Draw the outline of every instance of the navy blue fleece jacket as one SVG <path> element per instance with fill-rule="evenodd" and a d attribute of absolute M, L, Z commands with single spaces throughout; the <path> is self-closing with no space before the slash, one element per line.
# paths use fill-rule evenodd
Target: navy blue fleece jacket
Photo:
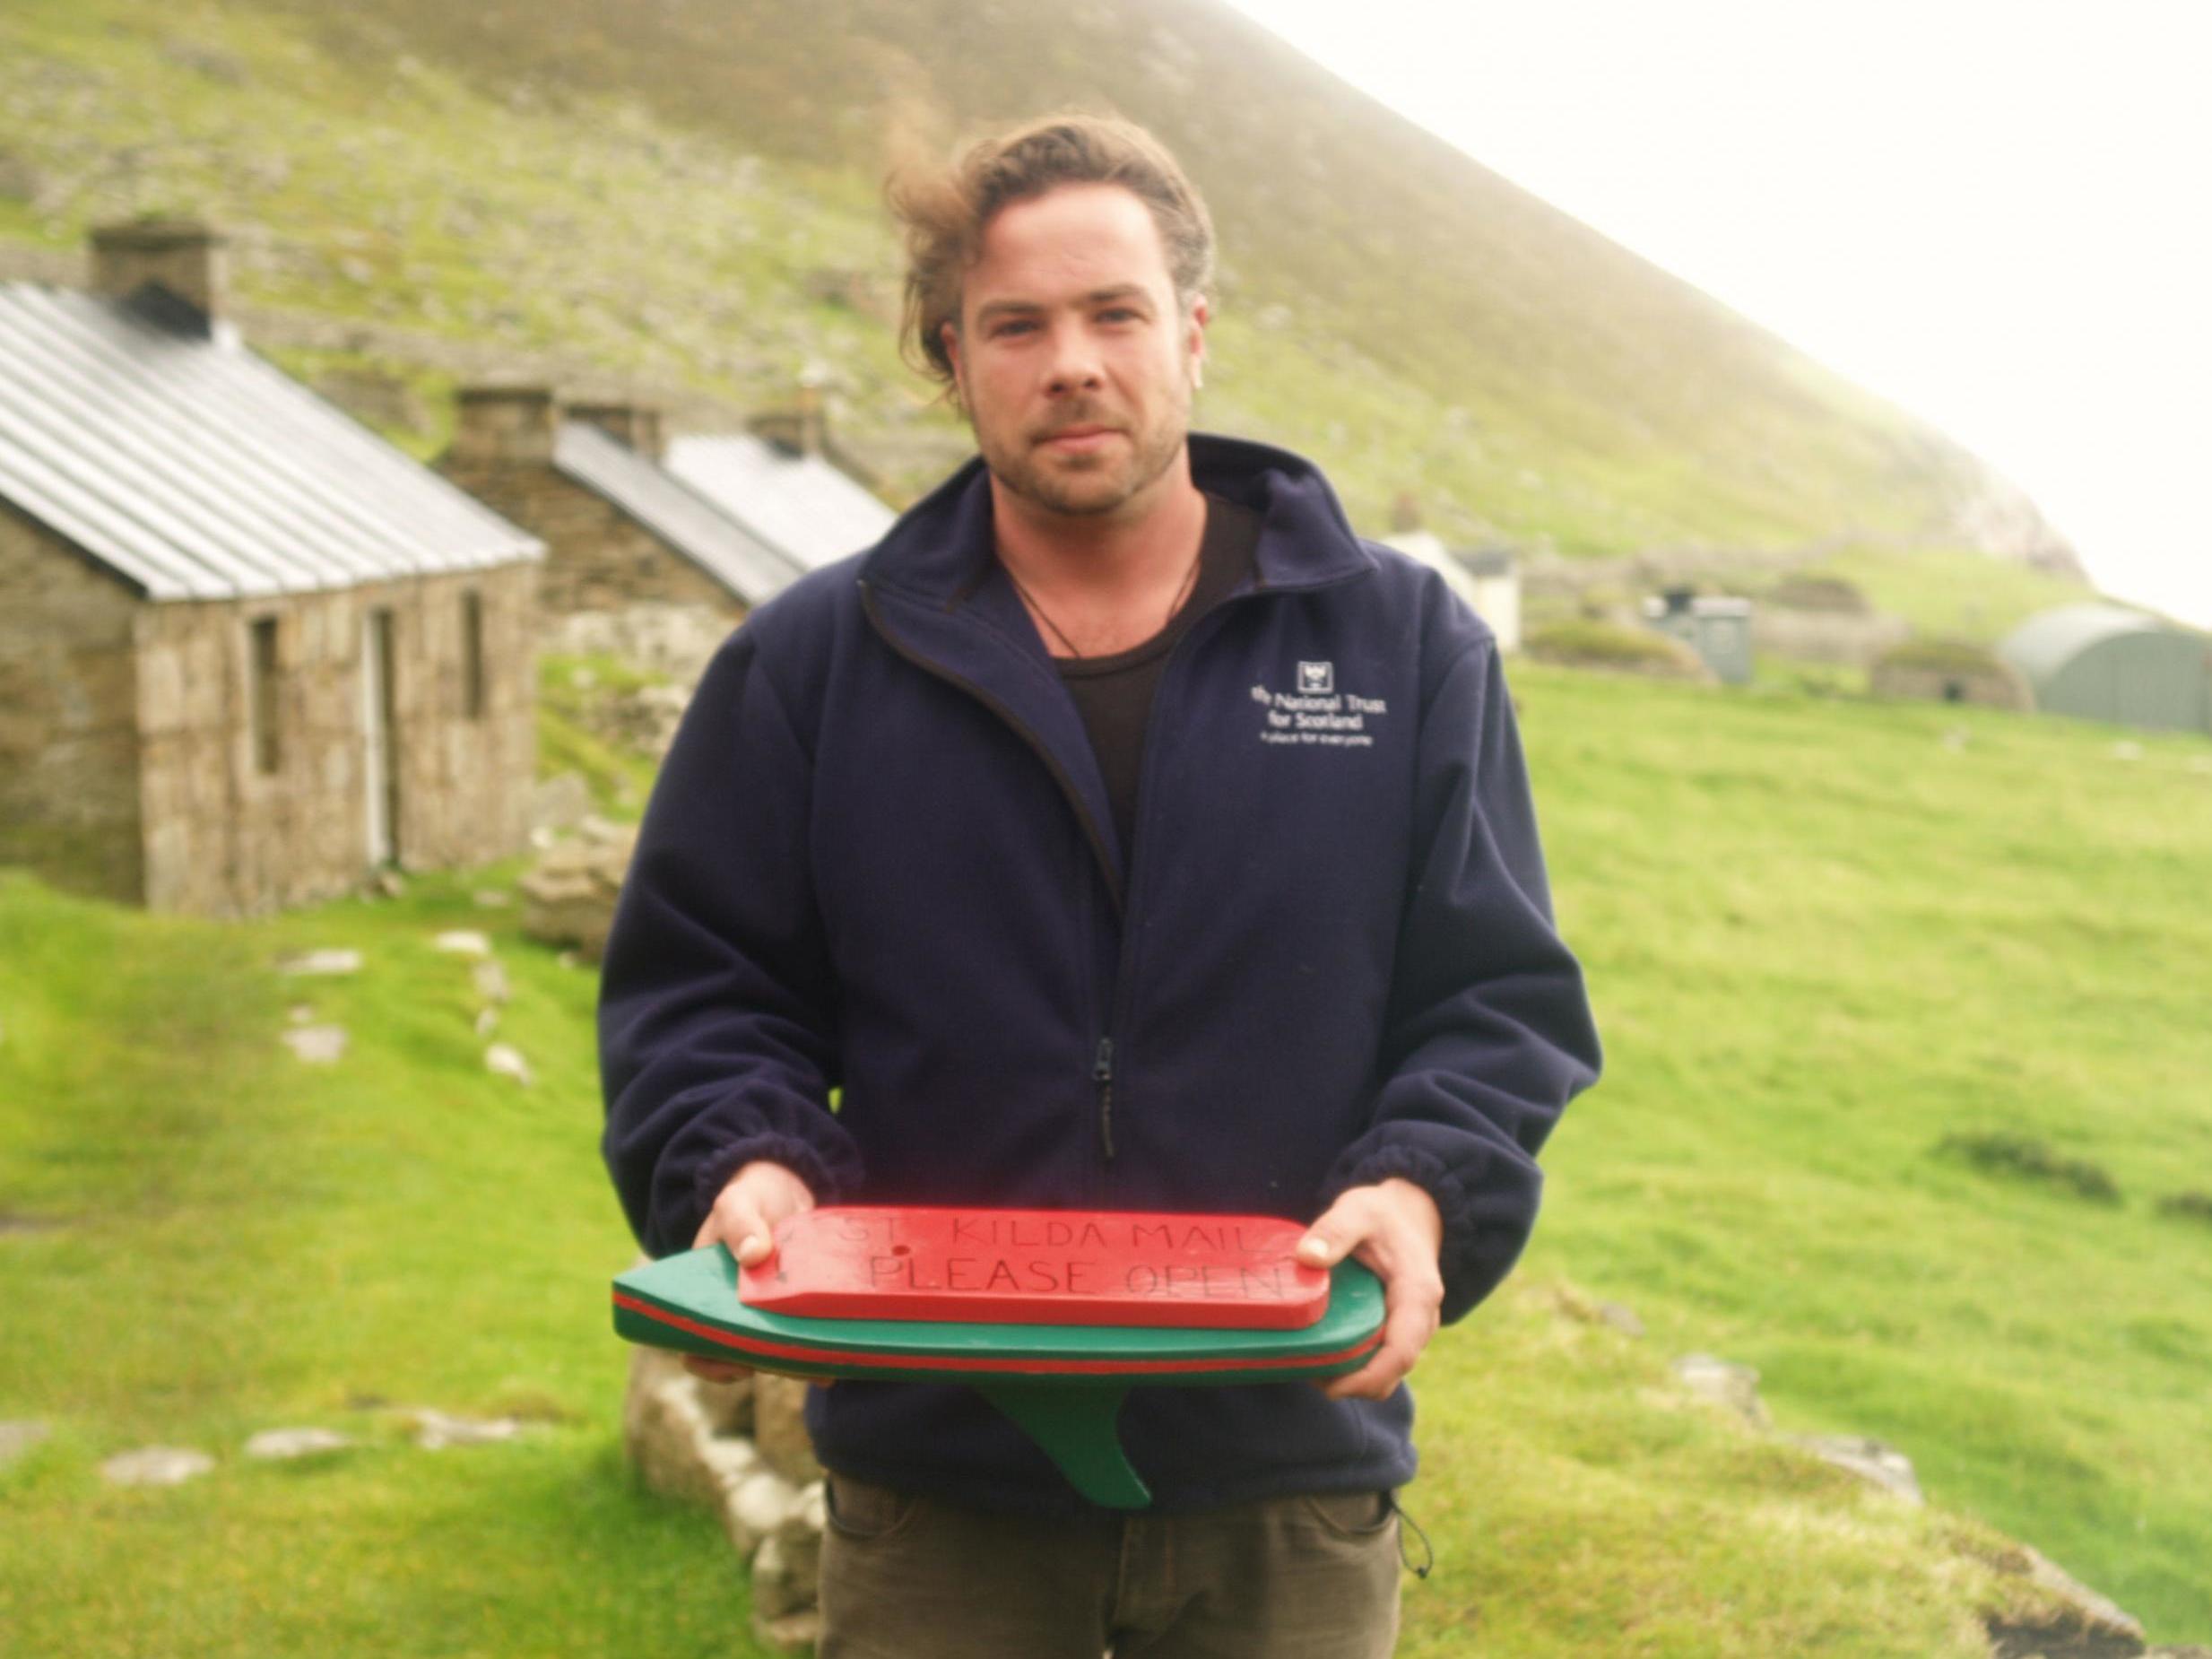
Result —
<path fill-rule="evenodd" d="M 732 636 L 701 682 L 655 788 L 607 950 L 599 1019 L 610 1168 L 637 1236 L 655 1255 L 686 1248 L 727 1177 L 753 1158 L 787 1163 L 826 1201 L 1270 1213 L 1307 1221 L 1346 1186 L 1404 1176 L 1439 1203 L 1447 1322 L 1496 1286 L 1524 1246 L 1539 1205 L 1538 1151 L 1568 1099 L 1596 1078 L 1600 1055 L 1577 964 L 1555 930 L 1522 756 L 1493 636 L 1431 571 L 1355 537 L 1322 475 L 1286 452 L 1202 435 L 1191 439 L 1197 483 L 1262 515 L 1253 577 L 1193 626 L 1170 656 L 1149 720 L 1132 849 L 1123 848 L 1081 720 L 992 551 L 989 480 L 973 462 L 901 518 L 875 550 L 797 583 Z M 1392 1487 L 1412 1475 L 1411 1399 L 1332 1402 L 1303 1384 L 1135 1391 L 1123 1414 L 1123 1445 L 1167 1511 L 1278 1494 Z M 1081 1503 L 1042 1454 L 965 1387 L 848 1382 L 812 1394 L 808 1417 L 825 1464 L 856 1476 L 990 1507 L 1066 1512 Z"/>

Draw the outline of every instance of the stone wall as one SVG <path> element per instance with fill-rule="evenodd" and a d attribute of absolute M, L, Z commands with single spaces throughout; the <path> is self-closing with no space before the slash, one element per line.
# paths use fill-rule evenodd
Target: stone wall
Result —
<path fill-rule="evenodd" d="M 421 578 L 277 599 L 143 606 L 136 625 L 146 902 L 153 908 L 220 915 L 248 914 L 331 896 L 359 884 L 369 862 L 363 662 L 366 622 L 377 608 L 393 613 L 397 861 L 407 868 L 474 864 L 508 855 L 524 846 L 534 763 L 533 566 L 517 563 L 483 571 Z M 253 730 L 252 624 L 265 617 L 276 622 L 276 766 L 263 769 Z M 481 602 L 483 680 L 481 714 L 466 708 L 464 595 L 473 591 Z"/>
<path fill-rule="evenodd" d="M 464 459 L 450 455 L 438 464 L 444 475 L 498 513 L 542 539 L 548 545 L 539 584 L 539 608 L 549 616 L 624 608 L 640 603 L 708 607 L 733 626 L 744 617 L 746 608 L 726 588 L 612 503 L 541 461 Z"/>
<path fill-rule="evenodd" d="M 0 505 L 0 863 L 26 864 L 57 886 L 131 903 L 143 895 L 132 629 L 141 603 L 129 589 L 43 529 Z"/>

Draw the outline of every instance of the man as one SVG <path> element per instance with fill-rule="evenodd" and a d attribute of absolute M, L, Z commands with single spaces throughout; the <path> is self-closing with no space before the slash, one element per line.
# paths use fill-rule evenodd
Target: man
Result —
<path fill-rule="evenodd" d="M 1393 1490 L 1414 1472 L 1407 1376 L 1438 1325 L 1471 1308 L 1509 1270 L 1534 1220 L 1540 1142 L 1600 1059 L 1577 967 L 1554 930 L 1519 743 L 1492 636 L 1429 572 L 1355 537 L 1322 476 L 1288 453 L 1187 431 L 1205 351 L 1211 228 L 1174 161 L 1139 128 L 1079 117 L 1037 123 L 975 146 L 949 177 L 906 181 L 893 198 L 908 228 L 908 342 L 954 389 L 981 451 L 861 558 L 802 582 L 733 635 L 704 679 L 655 791 L 609 949 L 601 1007 L 609 1160 L 634 1227 L 654 1254 L 720 1240 L 748 1264 L 766 1258 L 779 1219 L 828 1201 L 1270 1213 L 1314 1221 L 1300 1254 L 1323 1266 L 1356 1253 L 1386 1284 L 1385 1341 L 1368 1365 L 1333 1384 L 1135 1391 L 1121 1437 L 1157 1503 L 1134 1518 L 1090 1509 L 1035 1446 L 968 1389 L 849 1381 L 811 1393 L 808 1422 L 831 1478 L 823 1655 L 1387 1654 L 1398 1617 Z"/>

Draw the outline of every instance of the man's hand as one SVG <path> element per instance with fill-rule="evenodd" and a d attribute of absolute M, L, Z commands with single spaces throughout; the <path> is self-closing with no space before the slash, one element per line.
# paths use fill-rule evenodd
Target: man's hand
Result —
<path fill-rule="evenodd" d="M 1297 1248 L 1297 1259 L 1303 1264 L 1328 1269 L 1350 1254 L 1377 1274 L 1384 1286 L 1386 1314 L 1382 1345 L 1363 1368 L 1317 1385 L 1331 1398 L 1386 1398 L 1410 1372 L 1439 1326 L 1443 1289 L 1438 1262 L 1444 1227 L 1436 1202 L 1423 1187 L 1401 1177 L 1390 1177 L 1380 1183 L 1347 1189 L 1316 1221 Z"/>
<path fill-rule="evenodd" d="M 781 1220 L 815 1208 L 814 1194 L 803 1180 L 785 1165 L 758 1160 L 742 1167 L 724 1186 L 692 1243 L 695 1249 L 720 1241 L 727 1245 L 741 1266 L 756 1266 L 774 1253 L 773 1229 Z M 751 1374 L 749 1367 L 687 1355 L 683 1363 L 695 1375 L 712 1382 L 730 1382 Z"/>

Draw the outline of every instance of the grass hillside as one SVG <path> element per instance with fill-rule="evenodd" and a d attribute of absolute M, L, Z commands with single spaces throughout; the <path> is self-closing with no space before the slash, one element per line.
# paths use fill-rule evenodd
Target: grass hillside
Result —
<path fill-rule="evenodd" d="M 1607 1082 L 1569 1112 L 1548 1155 L 1549 1203 L 1535 1250 L 1508 1290 L 1441 1342 L 1418 1375 L 1425 1468 L 1405 1501 L 1436 1541 L 1438 1572 L 1408 1594 L 1410 1655 L 1972 1655 L 1982 1615 L 2025 1601 L 2015 1555 L 1968 1515 L 2038 1546 L 2174 1640 L 2212 1638 L 2202 1382 L 2212 1356 L 2212 1225 L 2205 1220 L 2212 1045 L 2199 1005 L 2212 922 L 2183 901 L 2212 878 L 2212 758 L 2203 743 L 1958 710 L 1713 692 L 1525 666 L 1515 675 L 1566 929 L 1585 958 L 1610 1055 Z M 0 872 L 0 1420 L 43 1419 L 53 1437 L 1 1472 L 0 1623 L 23 1655 L 747 1653 L 742 1589 L 714 1524 L 632 1490 L 613 1426 L 624 1359 L 606 1329 L 605 1280 L 631 1253 L 596 1160 L 590 976 L 519 938 L 512 913 L 473 902 L 498 873 L 417 879 L 407 896 L 225 926 L 76 902 Z M 1938 1507 L 1915 1512 L 1682 1397 L 1666 1361 L 1695 1349 L 1756 1365 L 1783 1429 L 1875 1433 L 1910 1453 Z M 499 1030 L 536 1068 L 527 1090 L 484 1070 L 467 964 L 429 944 L 445 926 L 487 927 L 516 986 Z M 208 1448 L 216 1471 L 175 1490 L 109 1490 L 97 1462 L 148 1442 Z M 522 1441 L 429 1453 L 409 1444 L 404 1411 L 421 1406 L 527 1417 Z M 317 1465 L 255 1465 L 238 1455 L 249 1433 L 298 1422 L 343 1429 L 360 1447 Z M 345 1026 L 352 1046 L 336 1066 L 307 1066 L 279 1042 L 295 1017 Z M 360 948 L 364 968 L 347 979 L 281 979 L 277 959 L 313 945 Z M 1650 1329 L 1639 1342 L 1588 1317 L 1593 1297 L 1626 1301 Z"/>
<path fill-rule="evenodd" d="M 2212 944 L 2212 750 L 2204 742 L 1956 708 L 1725 694 L 1523 668 L 1517 679 L 1565 928 L 1584 955 L 1609 1059 L 1606 1083 L 1567 1115 L 1548 1157 L 1549 1203 L 1533 1262 L 1632 1302 L 1666 1347 L 1707 1347 L 1757 1367 L 1784 1422 L 1889 1438 L 1913 1457 L 1930 1492 L 2037 1544 L 2174 1638 L 2212 1642 L 2212 1524 L 2204 1377 L 2212 1359 L 2212 1024 L 2203 1014 Z M 2113 1197 L 2084 1191 L 2081 1166 L 2110 1180 Z"/>
<path fill-rule="evenodd" d="M 434 447 L 453 381 L 503 366 L 614 378 L 728 407 L 772 399 L 810 362 L 830 369 L 840 420 L 885 461 L 895 493 L 924 483 L 961 444 L 949 415 L 924 407 L 889 344 L 898 264 L 875 193 L 892 110 L 932 109 L 949 128 L 1067 103 L 1115 106 L 1156 127 L 1185 158 L 1216 208 L 1225 255 L 1205 421 L 1301 447 L 1328 465 L 1362 524 L 1379 530 L 1397 493 L 1415 491 L 1439 532 L 1585 553 L 1689 544 L 1778 550 L 1854 537 L 1904 546 L 1965 546 L 1959 509 L 1999 486 L 1970 456 L 1723 308 L 1398 119 L 1212 0 L 976 7 L 962 0 L 828 0 L 803 6 L 679 0 L 499 0 L 476 6 L 372 0 L 342 8 L 292 0 L 17 0 L 0 19 L 0 256 L 61 261 L 91 223 L 143 209 L 206 213 L 238 232 L 238 291 L 252 332 L 290 366 L 332 387 L 397 386 L 369 397 L 382 424 L 419 449 Z"/>
<path fill-rule="evenodd" d="M 468 880 L 421 879 L 402 901 L 355 902 L 239 927 L 149 917 L 69 899 L 0 872 L 0 1279 L 11 1314 L 0 1334 L 0 1420 L 39 1419 L 54 1434 L 0 1475 L 11 1542 L 0 1557 L 0 1609 L 13 1655 L 753 1654 L 738 1565 L 711 1519 L 640 1493 L 621 1464 L 615 1420 L 624 1355 L 607 1330 L 606 1279 L 630 1254 L 594 1156 L 588 973 L 563 967 L 471 902 Z M 1531 1284 L 1439 1351 L 1424 1399 L 1429 1470 L 1406 1499 L 1436 1542 L 1437 1574 L 1411 1593 L 1406 1654 L 1541 1655 L 1603 1652 L 1625 1626 L 1651 1655 L 1974 1655 L 1977 1611 L 2021 1601 L 1999 1542 L 1972 1524 L 1907 1509 L 1673 1393 L 1657 1351 L 1588 1321 L 1581 1299 Z M 538 1069 L 529 1090 L 481 1067 L 465 963 L 429 947 L 438 928 L 490 924 L 516 989 L 502 1029 Z M 178 1489 L 111 1489 L 94 1465 L 146 1443 L 208 1449 L 217 1468 Z M 410 1407 L 525 1417 L 521 1441 L 427 1452 L 409 1441 Z M 343 1429 L 357 1447 L 307 1464 L 250 1464 L 239 1448 L 256 1430 L 306 1422 Z M 278 1044 L 293 1006 L 352 1033 L 340 1064 L 309 1068 Z M 271 968 L 284 951 L 336 944 L 365 954 L 353 978 L 283 981 Z"/>

